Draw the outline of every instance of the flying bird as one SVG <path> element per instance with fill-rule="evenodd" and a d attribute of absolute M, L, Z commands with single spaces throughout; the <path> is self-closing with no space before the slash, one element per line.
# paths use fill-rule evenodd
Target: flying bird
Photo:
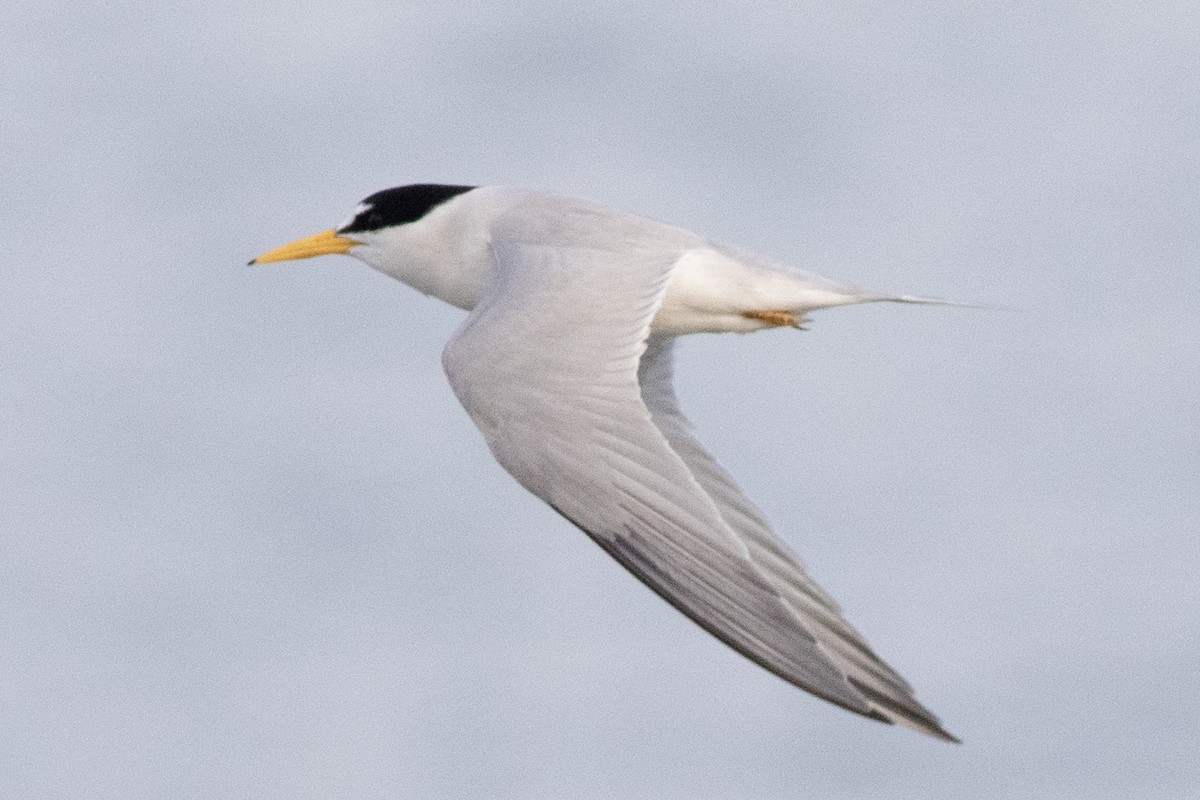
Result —
<path fill-rule="evenodd" d="M 687 230 L 574 199 L 512 188 L 420 184 L 388 189 L 365 198 L 341 226 L 275 249 L 249 263 L 258 264 L 345 253 L 416 289 L 470 312 L 444 349 L 442 361 L 451 386 L 499 462 L 520 484 L 554 508 L 659 595 L 723 642 L 792 684 L 858 714 L 957 742 L 913 696 L 910 685 L 874 653 L 732 478 L 697 441 L 680 409 L 672 384 L 672 350 L 678 336 L 703 332 L 748 332 L 777 327 L 801 327 L 812 310 L 870 302 L 943 303 L 935 299 L 866 292 L 749 252 L 718 244 Z"/>

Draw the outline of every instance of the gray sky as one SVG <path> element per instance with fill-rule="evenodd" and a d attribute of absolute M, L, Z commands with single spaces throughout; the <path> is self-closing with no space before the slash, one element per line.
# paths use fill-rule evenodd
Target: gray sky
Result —
<path fill-rule="evenodd" d="M 0 796 L 30 798 L 672 798 L 1193 798 L 1200 773 L 1200 590 L 1200 330 L 1194 308 L 1200 288 L 1200 5 L 1035 3 L 515 4 L 460 9 L 444 3 L 207 3 L 195 7 L 17 2 L 0 9 L 0 204 L 8 229 L 0 295 Z M 837 278 L 877 288 L 1005 305 L 1017 312 L 873 306 L 822 313 L 809 332 L 694 338 L 682 344 L 679 393 L 700 432 L 873 644 L 966 744 L 957 748 L 843 713 L 770 676 L 692 626 L 502 472 L 443 381 L 439 350 L 462 316 L 345 258 L 246 269 L 250 256 L 340 222 L 363 195 L 414 181 L 514 184 L 576 195 L 657 217 Z"/>

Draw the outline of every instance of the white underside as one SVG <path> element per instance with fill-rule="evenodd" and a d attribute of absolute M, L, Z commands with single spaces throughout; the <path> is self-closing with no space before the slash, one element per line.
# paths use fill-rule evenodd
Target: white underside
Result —
<path fill-rule="evenodd" d="M 676 335 L 703 332 L 750 332 L 772 327 L 776 324 L 746 315 L 761 312 L 789 312 L 800 322 L 808 311 L 877 300 L 879 296 L 866 293 L 800 272 L 766 268 L 737 259 L 717 250 L 705 248 L 686 252 L 677 262 L 668 283 L 662 306 L 653 319 L 651 327 L 655 332 Z"/>

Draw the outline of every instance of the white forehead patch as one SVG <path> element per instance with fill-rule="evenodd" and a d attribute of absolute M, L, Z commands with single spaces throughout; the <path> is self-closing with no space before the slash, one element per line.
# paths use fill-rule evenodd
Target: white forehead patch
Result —
<path fill-rule="evenodd" d="M 341 230 L 349 226 L 359 215 L 372 208 L 373 208 L 373 204 L 365 202 L 360 202 L 355 208 L 350 217 L 337 226 L 336 230 Z"/>

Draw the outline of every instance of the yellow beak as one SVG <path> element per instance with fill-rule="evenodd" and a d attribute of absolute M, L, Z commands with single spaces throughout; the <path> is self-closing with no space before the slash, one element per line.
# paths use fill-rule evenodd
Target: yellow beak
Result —
<path fill-rule="evenodd" d="M 252 265 L 301 259 L 330 254 L 345 254 L 353 247 L 361 244 L 355 240 L 338 236 L 334 229 L 319 234 L 301 239 L 270 251 L 249 262 Z"/>

